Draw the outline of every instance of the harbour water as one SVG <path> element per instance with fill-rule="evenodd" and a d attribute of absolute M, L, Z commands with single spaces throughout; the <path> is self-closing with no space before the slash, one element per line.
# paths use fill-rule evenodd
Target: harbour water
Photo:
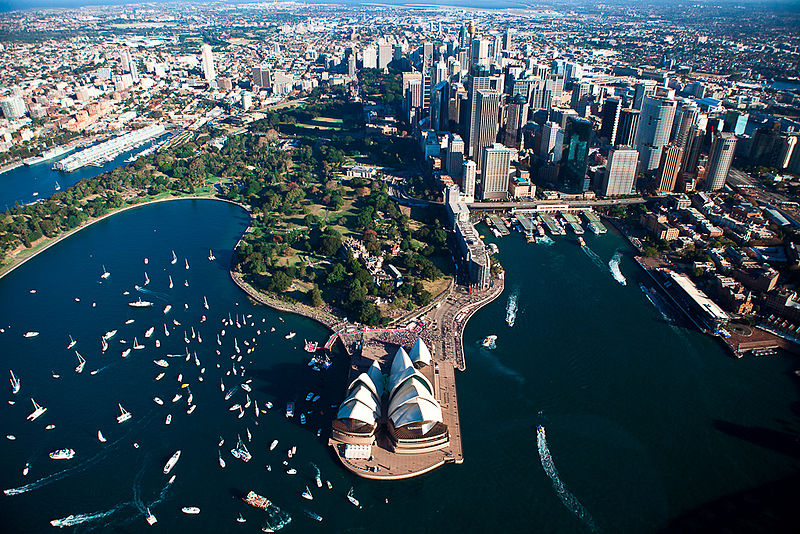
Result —
<path fill-rule="evenodd" d="M 510 288 L 518 293 L 515 326 L 506 325 L 507 293 L 476 314 L 465 330 L 467 371 L 457 375 L 465 463 L 448 465 L 417 479 L 386 483 L 357 479 L 339 466 L 326 446 L 328 426 L 344 388 L 345 364 L 340 354 L 326 373 L 311 371 L 302 340 L 325 340 L 328 332 L 314 322 L 250 304 L 227 275 L 231 249 L 247 224 L 247 215 L 237 206 L 211 201 L 175 201 L 131 210 L 98 223 L 41 254 L 0 281 L 0 354 L 22 383 L 17 396 L 7 389 L 0 410 L 0 435 L 13 434 L 17 440 L 0 439 L 0 486 L 17 494 L 0 496 L 0 528 L 4 532 L 42 532 L 52 519 L 74 516 L 75 532 L 148 531 L 142 510 L 148 506 L 166 531 L 217 532 L 258 531 L 266 515 L 239 500 L 251 489 L 265 496 L 293 518 L 286 532 L 387 532 L 484 532 L 650 532 L 664 529 L 683 514 L 735 493 L 752 491 L 796 473 L 799 461 L 792 432 L 797 432 L 797 385 L 791 357 L 732 360 L 716 341 L 686 328 L 672 310 L 657 311 L 638 287 L 645 279 L 618 235 L 585 236 L 595 260 L 568 235 L 551 246 L 527 244 L 518 233 L 497 241 Z M 227 408 L 246 399 L 241 389 L 226 403 L 219 379 L 228 390 L 251 377 L 251 399 L 275 406 L 256 419 L 252 405 L 242 419 Z M 229 375 L 235 337 L 243 355 L 245 378 Z M 230 455 L 239 433 L 254 457 L 246 464 Z M 161 469 L 176 449 L 183 450 L 171 486 Z M 192 326 L 204 340 L 189 339 L 188 351 L 197 353 L 201 366 L 181 358 Z M 26 422 L 31 396 L 48 411 L 34 422 Z M 74 460 L 49 460 L 49 451 L 68 447 L 77 451 Z M 253 315 L 242 328 L 221 324 L 228 314 Z M 135 337 L 147 346 L 122 359 L 121 352 Z M 334 489 L 315 487 L 313 461 Z M 480 340 L 491 333 L 498 336 L 494 351 L 479 347 Z M 100 335 L 117 328 L 104 355 L 100 352 Z M 132 420 L 117 424 L 118 402 L 133 414 Z M 286 402 L 295 400 L 297 417 L 288 421 L 283 413 Z M 138 296 L 155 304 L 147 310 L 128 307 Z M 618 254 L 616 265 L 627 284 L 615 280 L 608 262 Z M 87 361 L 84 372 L 75 374 L 76 348 Z M 354 508 L 345 497 L 350 486 L 364 509 Z M 199 506 L 200 516 L 184 515 L 181 507 Z M 186 415 L 188 390 L 198 408 Z M 322 396 L 316 404 L 303 399 L 312 391 Z M 321 524 L 307 517 L 306 509 L 324 517 Z M 152 339 L 142 337 L 149 326 L 156 326 Z M 146 271 L 151 283 L 137 292 Z M 299 495 L 308 484 L 314 500 Z M 242 526 L 234 521 L 240 512 L 249 521 Z M 306 426 L 297 421 L 301 411 L 309 416 Z M 286 451 L 294 445 L 298 454 L 288 460 Z M 36 338 L 22 337 L 29 330 L 41 332 Z M 161 310 L 168 302 L 173 309 L 166 317 Z M 101 280 L 103 264 L 112 276 Z M 67 351 L 70 335 L 79 343 Z M 256 337 L 256 352 L 245 354 Z M 163 357 L 169 368 L 152 364 Z M 220 347 L 215 334 L 225 328 Z M 96 440 L 99 428 L 109 441 Z M 178 372 L 189 387 L 180 388 Z"/>

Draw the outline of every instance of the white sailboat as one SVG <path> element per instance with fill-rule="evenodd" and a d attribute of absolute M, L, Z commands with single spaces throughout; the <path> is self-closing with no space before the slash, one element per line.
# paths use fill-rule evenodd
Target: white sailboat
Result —
<path fill-rule="evenodd" d="M 77 342 L 69 335 L 68 337 L 70 338 L 70 342 L 67 347 L 68 350 L 72 348 Z"/>
<path fill-rule="evenodd" d="M 310 491 L 310 490 L 307 485 L 304 490 L 301 494 L 302 497 L 308 500 L 313 500 L 313 496 Z"/>
<path fill-rule="evenodd" d="M 188 258 L 185 258 L 185 269 L 187 270 L 189 269 Z"/>
<path fill-rule="evenodd" d="M 145 348 L 145 346 L 144 345 L 139 343 L 137 338 L 135 336 L 134 341 L 132 347 L 135 350 L 140 350 Z"/>
<path fill-rule="evenodd" d="M 108 348 L 108 345 L 105 338 L 103 337 L 101 337 L 101 352 L 105 352 Z"/>
<path fill-rule="evenodd" d="M 106 279 L 110 277 L 110 272 L 107 271 L 103 264 L 102 269 L 103 267 L 103 273 L 101 274 L 101 278 L 104 279 Z"/>
<path fill-rule="evenodd" d="M 39 417 L 46 412 L 47 408 L 41 406 L 37 404 L 35 400 L 31 396 L 31 401 L 35 410 L 27 416 L 27 420 L 33 421 Z"/>
<path fill-rule="evenodd" d="M 209 308 L 209 306 L 207 302 L 206 296 L 203 297 L 204 308 L 208 310 Z"/>
<path fill-rule="evenodd" d="M 145 517 L 146 521 L 150 526 L 154 525 L 157 521 L 157 519 L 152 513 L 149 508 L 146 508 L 146 513 Z"/>
<path fill-rule="evenodd" d="M 19 392 L 20 388 L 20 382 L 14 374 L 13 371 L 10 371 L 11 376 L 10 381 L 12 388 L 12 394 L 15 394 Z"/>
<path fill-rule="evenodd" d="M 167 275 L 169 276 L 169 288 L 172 289 L 174 285 L 172 280 L 171 275 Z"/>
<path fill-rule="evenodd" d="M 118 404 L 121 414 L 117 417 L 117 421 L 118 423 L 122 423 L 130 419 L 131 417 L 131 413 L 125 410 L 121 405 L 122 404 Z"/>
<path fill-rule="evenodd" d="M 145 333 L 145 338 L 150 338 L 152 335 L 154 331 L 154 327 L 150 327 Z"/>
<path fill-rule="evenodd" d="M 149 278 L 146 271 L 145 270 L 144 275 L 145 278 L 144 285 L 148 285 L 150 282 Z"/>
<path fill-rule="evenodd" d="M 177 263 L 177 257 L 173 249 L 172 253 L 172 257 L 171 264 L 173 264 Z"/>
<path fill-rule="evenodd" d="M 210 248 L 209 252 L 209 256 L 208 257 L 209 261 L 211 261 L 215 260 L 215 257 L 212 250 Z"/>
<path fill-rule="evenodd" d="M 102 443 L 106 442 L 107 440 L 102 433 L 101 430 L 98 430 L 97 432 L 97 436 L 98 440 Z"/>
<path fill-rule="evenodd" d="M 222 459 L 221 454 L 218 450 L 218 454 L 219 462 L 220 467 L 224 469 L 226 465 L 224 460 Z"/>
<path fill-rule="evenodd" d="M 76 367 L 75 370 L 76 373 L 80 373 L 83 371 L 86 361 L 80 354 L 78 351 L 74 351 L 78 359 L 79 363 Z"/>

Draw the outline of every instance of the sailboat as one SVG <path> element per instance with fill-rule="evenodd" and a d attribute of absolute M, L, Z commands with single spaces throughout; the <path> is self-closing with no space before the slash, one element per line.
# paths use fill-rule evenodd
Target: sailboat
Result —
<path fill-rule="evenodd" d="M 150 282 L 149 278 L 145 270 L 144 274 L 145 278 L 144 285 L 148 285 Z"/>
<path fill-rule="evenodd" d="M 203 298 L 204 308 L 208 310 L 209 309 L 209 305 L 208 305 L 206 297 L 204 296 Z"/>
<path fill-rule="evenodd" d="M 172 257 L 171 264 L 173 264 L 177 263 L 177 257 L 173 249 L 172 253 Z"/>
<path fill-rule="evenodd" d="M 20 382 L 14 374 L 13 371 L 10 371 L 11 376 L 10 381 L 12 388 L 12 393 L 15 394 L 19 392 L 20 388 Z"/>
<path fill-rule="evenodd" d="M 68 350 L 72 348 L 77 342 L 69 335 L 70 341 L 70 342 L 67 347 Z"/>
<path fill-rule="evenodd" d="M 185 258 L 185 269 L 187 270 L 189 269 L 188 258 Z"/>
<path fill-rule="evenodd" d="M 34 411 L 27 416 L 27 420 L 33 421 L 39 417 L 46 412 L 47 408 L 41 406 L 37 404 L 35 400 L 31 396 L 31 401 L 34 407 Z"/>
<path fill-rule="evenodd" d="M 146 521 L 150 526 L 154 525 L 157 521 L 157 519 L 152 513 L 149 508 L 146 508 L 146 516 L 145 514 Z"/>
<path fill-rule="evenodd" d="M 101 276 L 101 278 L 106 279 L 110 277 L 110 272 L 107 271 L 103 264 L 102 269 L 103 267 L 103 273 Z"/>
<path fill-rule="evenodd" d="M 224 460 L 222 459 L 221 454 L 218 450 L 218 454 L 219 462 L 220 467 L 224 469 L 226 465 Z"/>
<path fill-rule="evenodd" d="M 174 285 L 172 280 L 171 275 L 168 275 L 169 279 L 169 288 L 172 289 Z"/>
<path fill-rule="evenodd" d="M 310 490 L 307 485 L 304 490 L 301 494 L 302 497 L 308 500 L 313 500 L 313 496 L 310 491 Z"/>
<path fill-rule="evenodd" d="M 102 352 L 104 352 L 108 349 L 108 345 L 104 337 L 101 337 L 101 344 Z"/>
<path fill-rule="evenodd" d="M 118 423 L 122 423 L 130 419 L 131 417 L 131 413 L 125 410 L 121 405 L 122 404 L 118 404 L 121 414 L 117 417 L 117 421 Z"/>
<path fill-rule="evenodd" d="M 351 487 L 347 494 L 347 499 L 355 506 L 359 508 L 361 508 L 361 506 L 359 502 L 353 495 L 354 488 L 352 487 Z"/>
<path fill-rule="evenodd" d="M 54 188 L 55 191 L 60 191 L 61 189 L 61 185 L 57 182 L 59 181 L 55 181 Z"/>
<path fill-rule="evenodd" d="M 76 367 L 75 370 L 76 373 L 80 373 L 82 372 L 85 365 L 86 361 L 80 354 L 78 351 L 75 351 L 76 355 L 78 359 L 79 363 Z"/>
<path fill-rule="evenodd" d="M 144 345 L 139 343 L 137 338 L 135 336 L 134 341 L 132 347 L 135 350 L 140 350 L 144 348 Z"/>
<path fill-rule="evenodd" d="M 107 440 L 102 433 L 101 430 L 98 430 L 97 433 L 98 440 L 102 443 L 106 442 Z"/>
<path fill-rule="evenodd" d="M 252 456 L 247 449 L 240 436 L 237 435 L 238 439 L 238 442 L 235 448 L 231 450 L 231 454 L 235 457 L 245 462 L 249 462 Z"/>
<path fill-rule="evenodd" d="M 209 252 L 209 256 L 208 257 L 209 261 L 211 261 L 215 260 L 215 257 L 212 250 L 210 248 Z"/>

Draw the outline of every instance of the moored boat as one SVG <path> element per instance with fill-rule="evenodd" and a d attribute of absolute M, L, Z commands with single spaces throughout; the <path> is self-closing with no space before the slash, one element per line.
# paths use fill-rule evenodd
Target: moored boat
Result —
<path fill-rule="evenodd" d="M 165 465 L 163 469 L 163 474 L 168 474 L 174 467 L 177 463 L 179 459 L 181 454 L 181 450 L 177 450 L 168 461 Z"/>

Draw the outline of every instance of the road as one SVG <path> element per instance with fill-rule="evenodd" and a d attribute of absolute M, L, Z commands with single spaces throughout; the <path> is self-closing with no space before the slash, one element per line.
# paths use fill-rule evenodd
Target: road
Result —
<path fill-rule="evenodd" d="M 619 205 L 627 206 L 628 205 L 645 203 L 648 201 L 640 196 L 635 198 L 615 199 L 593 200 L 557 200 L 535 201 L 511 202 L 478 202 L 466 204 L 472 210 L 494 210 L 516 208 L 535 208 L 540 206 L 557 205 L 566 205 L 579 208 L 584 207 L 610 206 Z"/>

